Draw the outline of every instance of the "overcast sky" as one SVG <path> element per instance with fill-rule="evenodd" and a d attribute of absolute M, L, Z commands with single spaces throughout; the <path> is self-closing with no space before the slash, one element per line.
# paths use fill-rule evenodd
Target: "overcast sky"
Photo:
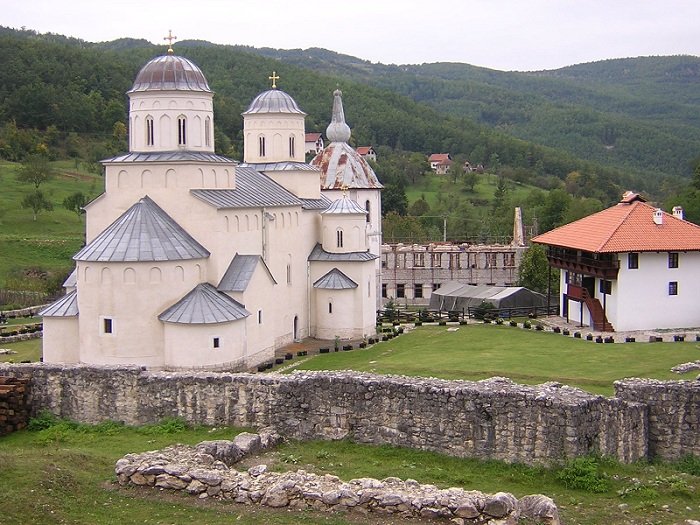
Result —
<path fill-rule="evenodd" d="M 235 44 L 286 49 L 320 47 L 376 62 L 402 64 L 446 61 L 461 62 L 502 70 L 540 70 L 610 58 L 682 54 L 700 55 L 700 0 L 348 0 L 342 1 L 248 0 L 0 0 L 0 25 L 62 34 L 93 42 L 111 40 L 122 37 L 144 38 L 154 43 L 162 43 L 170 28 L 179 39 L 201 39 L 221 44 Z"/>

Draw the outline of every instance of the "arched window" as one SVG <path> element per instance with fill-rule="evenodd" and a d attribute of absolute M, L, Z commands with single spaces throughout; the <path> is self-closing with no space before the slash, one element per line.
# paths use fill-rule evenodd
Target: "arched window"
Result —
<path fill-rule="evenodd" d="M 259 140 L 259 157 L 264 157 L 266 156 L 265 149 L 265 137 L 260 135 Z"/>
<path fill-rule="evenodd" d="M 149 115 L 146 118 L 146 143 L 149 147 L 154 145 L 154 122 L 153 117 Z"/>
<path fill-rule="evenodd" d="M 187 137 L 186 126 L 186 117 L 182 115 L 178 117 L 178 145 L 182 146 L 186 145 L 187 141 L 186 142 Z"/>
<path fill-rule="evenodd" d="M 343 230 L 340 229 L 336 231 L 337 237 L 337 246 L 338 248 L 342 248 L 343 246 Z"/>
<path fill-rule="evenodd" d="M 370 216 L 370 201 L 368 200 L 366 200 L 365 205 L 366 213 L 367 211 L 366 218 L 366 222 L 368 223 L 371 221 Z"/>
<path fill-rule="evenodd" d="M 289 140 L 289 154 L 290 158 L 294 158 L 295 154 L 295 137 L 290 135 Z"/>
<path fill-rule="evenodd" d="M 205 144 L 207 147 L 211 146 L 211 120 L 208 116 L 205 120 L 205 127 L 204 131 L 205 139 Z"/>
<path fill-rule="evenodd" d="M 333 313 L 332 304 L 332 302 L 329 302 L 328 305 L 328 313 L 331 314 Z"/>

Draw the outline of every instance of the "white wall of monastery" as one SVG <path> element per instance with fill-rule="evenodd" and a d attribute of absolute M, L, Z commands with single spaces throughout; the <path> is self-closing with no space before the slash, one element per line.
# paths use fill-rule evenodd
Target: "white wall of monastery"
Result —
<path fill-rule="evenodd" d="M 43 322 L 42 355 L 45 362 L 67 364 L 80 362 L 79 322 L 77 316 L 70 317 L 44 317 Z"/>

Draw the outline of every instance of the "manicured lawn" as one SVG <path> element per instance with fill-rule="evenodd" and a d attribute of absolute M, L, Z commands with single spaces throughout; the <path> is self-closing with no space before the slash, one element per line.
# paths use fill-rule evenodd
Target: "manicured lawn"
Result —
<path fill-rule="evenodd" d="M 0 362 L 10 362 L 17 363 L 28 360 L 33 362 L 37 362 L 41 356 L 41 338 L 34 339 L 12 343 L 0 343 L 0 347 L 4 349 L 8 349 L 18 352 L 15 354 L 0 355 Z"/>
<path fill-rule="evenodd" d="M 700 359 L 700 346 L 696 342 L 599 344 L 551 333 L 531 331 L 507 326 L 473 324 L 459 327 L 458 331 L 448 332 L 448 327 L 424 326 L 386 342 L 379 343 L 368 349 L 319 355 L 299 365 L 296 369 L 319 370 L 336 370 L 347 369 L 385 374 L 438 377 L 448 379 L 479 380 L 494 376 L 506 376 L 519 383 L 534 384 L 556 380 L 594 393 L 608 395 L 613 393 L 613 381 L 627 377 L 646 377 L 662 379 L 693 379 L 697 372 L 680 375 L 670 372 L 671 366 Z"/>
<path fill-rule="evenodd" d="M 145 523 L 160 524 L 182 523 L 231 524 L 321 524 L 340 525 L 368 523 L 386 525 L 410 523 L 401 518 L 323 512 L 276 510 L 173 494 L 168 491 L 119 487 L 115 482 L 114 464 L 123 454 L 157 449 L 176 443 L 194 444 L 203 440 L 230 439 L 240 430 L 226 428 L 210 429 L 206 428 L 186 429 L 176 419 L 152 427 L 130 428 L 108 423 L 93 427 L 73 425 L 65 422 L 39 431 L 22 431 L 0 438 L 0 514 L 3 525 L 71 523 L 88 525 Z M 505 491 L 520 496 L 542 492 L 553 498 L 559 507 L 563 523 L 586 525 L 628 523 L 670 525 L 698 515 L 700 495 L 695 489 L 700 482 L 700 463 L 691 460 L 679 465 L 655 464 L 622 465 L 606 460 L 586 458 L 562 468 L 532 467 L 449 457 L 433 453 L 383 446 L 358 445 L 345 441 L 290 442 L 259 457 L 246 460 L 246 465 L 266 463 L 274 470 L 295 470 L 300 468 L 319 473 L 332 473 L 346 480 L 368 476 L 380 479 L 391 476 L 431 483 L 443 488 L 456 486 L 491 493 Z M 599 492 L 590 492 L 594 484 Z"/>

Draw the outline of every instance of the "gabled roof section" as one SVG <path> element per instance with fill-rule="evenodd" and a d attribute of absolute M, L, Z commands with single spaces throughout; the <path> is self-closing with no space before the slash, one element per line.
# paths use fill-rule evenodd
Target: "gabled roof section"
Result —
<path fill-rule="evenodd" d="M 305 142 L 314 142 L 318 140 L 321 136 L 321 133 L 313 132 L 307 132 L 309 133 L 305 133 Z"/>
<path fill-rule="evenodd" d="M 302 208 L 305 210 L 314 210 L 321 211 L 327 209 L 332 202 L 329 198 L 322 193 L 319 199 L 311 199 L 301 198 L 302 204 Z"/>
<path fill-rule="evenodd" d="M 66 279 L 63 283 L 62 285 L 64 288 L 69 287 L 75 287 L 77 284 L 77 266 Z"/>
<path fill-rule="evenodd" d="M 433 162 L 446 163 L 452 161 L 451 157 L 449 153 L 434 153 L 429 156 L 428 162 Z"/>
<path fill-rule="evenodd" d="M 608 253 L 654 251 L 700 251 L 700 227 L 663 211 L 661 224 L 655 224 L 653 217 L 656 208 L 637 198 L 629 198 L 616 205 L 594 214 L 537 236 L 531 240 L 536 243 L 586 251 L 594 253 Z"/>
<path fill-rule="evenodd" d="M 217 287 L 218 291 L 245 292 L 258 265 L 262 265 L 273 283 L 277 284 L 267 265 L 259 255 L 246 255 L 236 254 L 232 260 L 229 266 Z"/>
<path fill-rule="evenodd" d="M 211 254 L 193 238 L 150 198 L 146 195 L 130 208 L 106 229 L 72 258 L 77 261 L 95 261 L 113 262 L 166 261 L 198 259 L 207 257 Z"/>
<path fill-rule="evenodd" d="M 313 249 L 308 258 L 309 261 L 328 261 L 351 262 L 362 262 L 375 260 L 379 257 L 369 252 L 330 253 L 324 250 L 319 242 Z"/>
<path fill-rule="evenodd" d="M 44 317 L 71 317 L 79 315 L 77 299 L 77 292 L 74 290 L 59 299 L 41 311 L 40 311 L 38 315 Z"/>
<path fill-rule="evenodd" d="M 338 290 L 351 289 L 357 288 L 359 286 L 354 281 L 337 268 L 334 268 L 313 283 L 313 288 Z"/>
<path fill-rule="evenodd" d="M 192 151 L 166 151 L 150 153 L 133 152 L 120 155 L 102 160 L 102 164 L 119 163 L 143 163 L 156 162 L 160 163 L 167 162 L 186 162 L 209 163 L 233 165 L 237 165 L 238 162 L 223 156 L 212 153 Z"/>
<path fill-rule="evenodd" d="M 239 166 L 236 170 L 236 189 L 201 189 L 191 190 L 191 194 L 217 209 L 301 206 L 303 201 L 267 176 L 250 167 L 243 167 Z"/>
<path fill-rule="evenodd" d="M 231 322 L 247 317 L 251 314 L 239 303 L 224 293 L 217 291 L 210 283 L 203 283 L 198 285 L 178 302 L 159 315 L 158 319 L 164 322 L 183 324 L 211 324 Z"/>

